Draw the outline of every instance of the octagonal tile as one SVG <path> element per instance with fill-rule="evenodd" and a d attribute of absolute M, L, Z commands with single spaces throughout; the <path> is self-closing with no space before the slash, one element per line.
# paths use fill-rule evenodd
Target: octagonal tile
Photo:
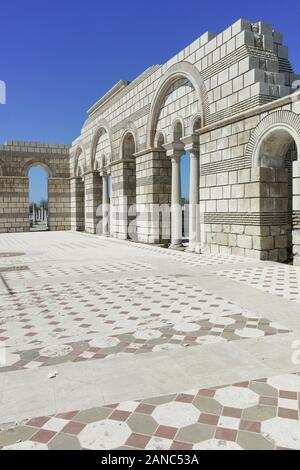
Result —
<path fill-rule="evenodd" d="M 48 450 L 48 448 L 46 444 L 30 441 L 24 441 L 18 443 L 3 447 L 2 450 Z"/>
<path fill-rule="evenodd" d="M 151 438 L 146 447 L 147 450 L 169 450 L 171 447 L 173 441 L 169 439 L 158 437 L 155 436 Z"/>
<path fill-rule="evenodd" d="M 138 330 L 132 335 L 137 339 L 148 340 L 160 338 L 162 335 L 162 333 L 158 330 Z"/>
<path fill-rule="evenodd" d="M 298 450 L 300 449 L 300 422 L 296 420 L 292 420 L 278 417 L 276 417 L 262 423 L 261 430 L 262 434 L 273 441 L 277 446 L 287 448 Z"/>
<path fill-rule="evenodd" d="M 267 383 L 273 387 L 279 390 L 282 390 L 296 392 L 300 392 L 300 376 L 292 374 L 283 374 L 283 375 L 272 377 L 267 379 Z"/>
<path fill-rule="evenodd" d="M 70 345 L 54 344 L 56 345 L 51 345 L 45 348 L 40 351 L 40 355 L 43 356 L 52 358 L 61 357 L 65 356 L 69 354 L 73 351 L 73 349 Z"/>
<path fill-rule="evenodd" d="M 264 336 L 264 332 L 263 331 L 256 328 L 242 328 L 244 329 L 237 330 L 236 329 L 235 334 L 241 337 L 246 338 L 256 338 Z"/>
<path fill-rule="evenodd" d="M 237 321 L 232 318 L 224 316 L 216 315 L 212 315 L 209 319 L 210 323 L 218 324 L 223 325 L 231 325 L 235 323 Z"/>
<path fill-rule="evenodd" d="M 193 446 L 193 450 L 243 450 L 243 449 L 240 445 L 235 442 L 231 441 L 221 440 L 212 438 L 202 442 L 198 443 Z"/>
<path fill-rule="evenodd" d="M 195 323 L 181 322 L 174 324 L 173 329 L 177 331 L 188 332 L 196 331 L 199 330 L 200 326 Z"/>
<path fill-rule="evenodd" d="M 150 435 L 154 433 L 158 426 L 157 422 L 154 420 L 152 416 L 145 415 L 143 414 L 135 413 L 130 416 L 127 421 L 128 426 L 129 426 L 134 433 L 138 433 L 143 434 Z"/>
<path fill-rule="evenodd" d="M 90 347 L 103 348 L 108 348 L 116 346 L 119 344 L 119 340 L 117 338 L 111 337 L 95 337 L 94 339 L 89 342 Z"/>
<path fill-rule="evenodd" d="M 201 336 L 196 339 L 196 343 L 201 344 L 214 344 L 222 342 L 226 342 L 226 339 L 220 336 L 206 335 L 205 336 Z"/>
<path fill-rule="evenodd" d="M 163 343 L 165 344 L 160 344 L 155 346 L 153 349 L 154 352 L 166 351 L 171 350 L 181 349 L 183 347 L 179 344 L 171 343 Z"/>
<path fill-rule="evenodd" d="M 257 405 L 259 402 L 259 395 L 252 391 L 246 388 L 230 386 L 216 390 L 215 399 L 224 406 L 236 408 L 240 408 L 242 409 Z"/>
<path fill-rule="evenodd" d="M 180 402 L 172 402 L 157 406 L 157 408 L 153 411 L 152 415 L 158 424 L 163 425 L 174 427 L 182 427 L 190 425 L 196 423 L 198 419 L 200 414 L 196 407 L 191 404 L 184 403 Z"/>
<path fill-rule="evenodd" d="M 119 447 L 125 444 L 132 432 L 128 426 L 125 422 L 114 421 L 110 420 L 104 420 L 89 424 L 84 428 L 78 436 L 80 443 L 83 448 L 94 450 L 110 450 L 116 447 Z"/>

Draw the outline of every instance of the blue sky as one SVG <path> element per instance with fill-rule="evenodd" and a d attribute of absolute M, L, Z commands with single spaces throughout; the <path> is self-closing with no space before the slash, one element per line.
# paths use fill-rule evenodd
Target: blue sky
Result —
<path fill-rule="evenodd" d="M 1 54 L 0 79 L 7 83 L 7 104 L 0 107 L 0 143 L 7 139 L 32 140 L 59 143 L 69 143 L 78 135 L 86 115 L 86 110 L 115 83 L 120 79 L 132 80 L 146 68 L 157 63 L 163 63 L 206 31 L 219 32 L 241 17 L 255 21 L 261 20 L 273 23 L 274 27 L 284 32 L 284 41 L 290 48 L 290 57 L 295 69 L 300 72 L 299 38 L 300 3 L 285 3 L 277 0 L 253 1 L 249 2 L 216 0 L 212 2 L 193 0 L 185 2 L 177 0 L 126 1 L 74 0 L 12 0 L 2 2 L 0 9 L 0 34 Z"/>
<path fill-rule="evenodd" d="M 46 171 L 41 167 L 32 167 L 29 172 L 29 199 L 30 203 L 33 202 L 39 204 L 43 200 L 47 200 L 48 196 L 48 175 Z"/>

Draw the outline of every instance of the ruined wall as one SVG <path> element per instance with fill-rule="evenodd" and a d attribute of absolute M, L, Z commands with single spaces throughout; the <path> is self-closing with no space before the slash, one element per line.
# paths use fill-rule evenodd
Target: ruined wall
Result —
<path fill-rule="evenodd" d="M 0 145 L 0 165 L 1 169 L 0 174 L 0 233 L 29 231 L 30 226 L 29 221 L 29 186 L 28 171 L 34 166 L 42 166 L 48 173 L 49 221 L 49 230 L 66 230 L 70 229 L 70 169 L 69 146 L 65 145 L 30 142 L 8 141 L 4 145 Z"/>
<path fill-rule="evenodd" d="M 202 245 L 204 250 L 216 253 L 228 253 L 266 259 L 285 261 L 290 244 L 292 211 L 297 214 L 296 187 L 295 180 L 289 182 L 289 170 L 284 166 L 276 168 L 267 167 L 266 162 L 260 162 L 255 160 L 255 147 L 259 141 L 270 129 L 276 131 L 289 125 L 300 137 L 300 111 L 299 102 L 290 97 L 248 112 L 249 116 L 228 124 L 224 121 L 210 130 L 200 130 L 200 199 L 202 218 Z M 293 159 L 297 158 L 294 151 Z"/>

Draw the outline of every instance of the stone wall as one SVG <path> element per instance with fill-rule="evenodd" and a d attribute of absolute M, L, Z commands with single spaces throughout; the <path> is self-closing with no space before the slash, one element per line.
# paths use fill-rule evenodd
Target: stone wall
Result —
<path fill-rule="evenodd" d="M 30 222 L 29 221 L 28 182 L 28 178 L 18 176 L 18 177 L 5 176 L 0 178 L 0 233 L 18 232 L 29 231 Z"/>
<path fill-rule="evenodd" d="M 29 231 L 30 227 L 29 218 L 29 188 L 28 171 L 34 166 L 42 166 L 48 173 L 49 230 L 66 230 L 70 229 L 70 186 L 69 180 L 70 174 L 70 167 L 69 146 L 57 144 L 47 144 L 36 142 L 31 142 L 7 141 L 4 145 L 0 145 L 0 199 L 1 203 L 0 226 L 0 232 L 7 232 L 11 231 L 16 232 Z"/>
<path fill-rule="evenodd" d="M 292 184 L 293 200 L 289 202 L 289 172 L 287 168 L 270 168 L 262 166 L 267 164 L 255 160 L 255 147 L 260 137 L 270 129 L 300 123 L 300 115 L 299 102 L 290 98 L 247 112 L 252 116 L 237 118 L 229 123 L 225 121 L 215 126 L 209 131 L 204 129 L 200 131 L 200 199 L 202 219 L 202 246 L 204 250 L 216 253 L 228 253 L 266 259 L 286 261 L 289 244 L 289 236 L 291 236 L 291 211 L 297 207 L 297 184 L 294 178 Z M 256 130 L 262 128 L 261 132 Z"/>

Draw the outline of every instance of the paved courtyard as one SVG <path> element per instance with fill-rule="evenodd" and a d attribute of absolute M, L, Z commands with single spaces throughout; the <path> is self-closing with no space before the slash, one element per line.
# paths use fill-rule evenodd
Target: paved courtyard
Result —
<path fill-rule="evenodd" d="M 0 234 L 0 432 L 0 447 L 4 449 L 111 449 L 115 448 L 156 449 L 300 449 L 299 403 L 300 399 L 300 268 L 274 263 L 223 255 L 196 255 L 73 232 Z"/>

